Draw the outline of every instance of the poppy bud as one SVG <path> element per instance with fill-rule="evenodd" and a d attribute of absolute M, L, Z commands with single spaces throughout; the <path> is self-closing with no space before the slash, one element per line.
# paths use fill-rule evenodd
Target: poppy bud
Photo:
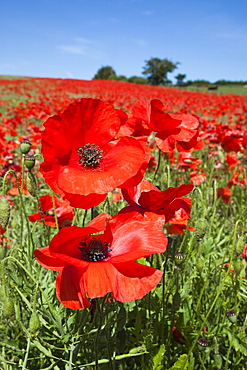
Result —
<path fill-rule="evenodd" d="M 37 196 L 37 186 L 35 178 L 32 172 L 29 171 L 27 174 L 26 183 L 27 190 L 28 190 L 30 194 L 34 197 Z"/>
<path fill-rule="evenodd" d="M 240 236 L 236 244 L 235 250 L 237 255 L 240 255 L 242 252 L 245 246 L 245 241 L 243 236 Z"/>
<path fill-rule="evenodd" d="M 3 196 L 0 200 L 0 225 L 4 230 L 8 224 L 10 215 L 10 205 L 6 198 L 4 197 Z"/>
<path fill-rule="evenodd" d="M 244 268 L 245 267 L 244 264 L 245 261 L 243 260 L 239 261 L 241 260 L 238 260 L 233 263 L 234 273 L 235 271 L 236 275 L 240 275 L 241 272 Z"/>
<path fill-rule="evenodd" d="M 11 298 L 6 298 L 4 302 L 3 309 L 3 315 L 6 319 L 10 319 L 14 317 L 15 313 L 15 310 L 13 300 L 9 299 Z"/>
<path fill-rule="evenodd" d="M 36 311 L 34 311 L 31 316 L 29 323 L 29 330 L 31 335 L 36 335 L 39 330 L 40 326 L 40 322 L 39 317 Z"/>
<path fill-rule="evenodd" d="M 195 229 L 196 229 L 195 234 L 196 239 L 198 242 L 201 241 L 206 233 L 207 229 L 207 220 L 205 218 L 201 218 L 196 222 Z"/>
<path fill-rule="evenodd" d="M 203 263 L 202 259 L 199 259 L 196 264 L 196 268 L 199 273 L 202 273 L 204 265 L 204 261 Z"/>
<path fill-rule="evenodd" d="M 181 253 L 179 252 L 175 254 L 175 262 L 177 265 L 181 265 L 184 261 L 184 255 Z"/>
<path fill-rule="evenodd" d="M 199 350 L 202 351 L 209 345 L 208 341 L 204 338 L 199 338 L 197 342 L 199 346 Z"/>
<path fill-rule="evenodd" d="M 30 151 L 31 145 L 31 144 L 28 139 L 24 139 L 21 143 L 20 145 L 20 149 L 22 153 L 22 154 L 26 154 Z"/>
<path fill-rule="evenodd" d="M 221 369 L 222 367 L 222 358 L 220 354 L 219 353 L 215 353 L 217 354 L 214 354 L 213 359 L 214 357 L 214 363 L 217 369 Z"/>
<path fill-rule="evenodd" d="M 227 312 L 226 315 L 229 321 L 233 324 L 235 324 L 237 320 L 236 312 L 233 310 L 231 310 Z"/>
<path fill-rule="evenodd" d="M 30 170 L 34 167 L 35 163 L 35 159 L 34 155 L 26 155 L 25 158 L 25 166 Z"/>

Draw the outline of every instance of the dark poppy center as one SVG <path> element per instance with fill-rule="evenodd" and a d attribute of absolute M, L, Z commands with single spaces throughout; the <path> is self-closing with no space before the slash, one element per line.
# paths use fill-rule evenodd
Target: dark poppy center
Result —
<path fill-rule="evenodd" d="M 95 167 L 99 166 L 100 163 L 103 155 L 103 151 L 95 144 L 86 144 L 78 149 L 77 152 L 78 153 L 80 158 L 79 159 L 80 164 L 81 164 L 85 167 Z"/>
<path fill-rule="evenodd" d="M 109 248 L 110 243 L 104 242 L 102 242 L 102 240 L 98 238 L 93 238 L 89 240 L 86 240 L 88 239 L 83 240 L 79 243 L 80 247 L 79 248 L 82 253 L 82 259 L 89 262 L 96 262 L 101 261 L 109 257 L 109 252 L 111 251 L 110 246 Z"/>
<path fill-rule="evenodd" d="M 46 216 L 49 216 L 54 217 L 55 215 L 54 210 L 52 209 L 50 209 L 43 212 Z"/>

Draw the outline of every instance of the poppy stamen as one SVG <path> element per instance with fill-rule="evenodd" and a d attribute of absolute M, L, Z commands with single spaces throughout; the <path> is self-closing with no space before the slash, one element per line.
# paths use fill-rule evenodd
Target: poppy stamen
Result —
<path fill-rule="evenodd" d="M 89 144 L 89 143 L 79 148 L 77 151 L 80 157 L 79 160 L 80 164 L 81 164 L 85 167 L 97 167 L 100 163 L 103 156 L 103 151 L 95 144 Z"/>
<path fill-rule="evenodd" d="M 88 241 L 86 240 L 82 240 L 79 244 L 80 246 L 79 248 L 82 253 L 82 256 L 83 260 L 90 262 L 98 262 L 103 260 L 109 257 L 109 253 L 111 250 L 109 247 L 110 243 L 104 242 L 101 241 L 103 240 L 96 238 L 94 238 Z"/>

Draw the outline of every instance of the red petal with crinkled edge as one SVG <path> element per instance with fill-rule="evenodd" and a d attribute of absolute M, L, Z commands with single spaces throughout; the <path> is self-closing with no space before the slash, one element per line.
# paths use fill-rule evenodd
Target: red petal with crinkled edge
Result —
<path fill-rule="evenodd" d="M 106 213 L 102 213 L 96 217 L 87 224 L 87 227 L 93 227 L 97 229 L 100 231 L 105 230 L 107 223 L 107 222 L 113 217 Z"/>
<path fill-rule="evenodd" d="M 184 114 L 176 113 L 178 114 L 170 113 L 170 116 L 175 119 L 180 120 L 182 121 L 179 125 L 180 132 L 177 134 L 173 136 L 176 141 L 180 141 L 184 142 L 185 141 L 187 142 L 191 140 L 195 135 L 197 131 L 199 124 L 199 123 L 198 119 L 194 116 L 190 114 Z"/>
<path fill-rule="evenodd" d="M 85 209 L 89 209 L 98 205 L 105 200 L 106 194 L 95 194 L 83 195 L 67 193 L 65 191 L 64 195 L 65 194 L 64 196 L 69 202 L 72 207 Z"/>
<path fill-rule="evenodd" d="M 143 192 L 151 190 L 161 191 L 159 189 L 147 180 L 145 179 L 143 179 L 138 185 L 134 187 L 130 187 L 122 189 L 121 191 L 125 200 L 127 201 L 129 205 L 134 207 L 139 204 L 138 201 L 142 193 Z"/>
<path fill-rule="evenodd" d="M 145 158 L 145 154 L 142 146 L 135 138 L 127 137 L 123 137 L 118 140 L 117 144 L 112 146 L 110 150 L 103 157 L 102 162 L 99 167 L 91 170 L 80 166 L 72 167 L 72 165 L 67 165 L 60 168 L 57 182 L 62 191 L 69 193 L 74 193 L 82 195 L 87 195 L 92 193 L 105 194 L 117 187 L 135 175 L 143 164 Z"/>
<path fill-rule="evenodd" d="M 87 268 L 77 268 L 73 266 L 68 264 L 58 275 L 56 279 L 56 290 L 57 296 L 59 300 L 63 305 L 63 306 L 74 310 L 82 308 L 87 308 L 91 305 L 84 292 L 81 291 L 80 286 L 80 280 Z"/>
<path fill-rule="evenodd" d="M 59 115 L 53 116 L 44 123 L 45 129 L 42 133 L 42 153 L 46 162 L 46 155 L 51 155 L 57 158 L 61 164 L 63 162 L 73 149 L 76 150 L 80 147 L 88 143 L 93 143 L 100 147 L 107 143 L 115 137 L 120 127 L 120 120 L 118 115 L 114 108 L 109 104 L 98 99 L 86 98 L 71 104 L 70 104 L 66 110 Z"/>
<path fill-rule="evenodd" d="M 34 254 L 36 258 L 40 265 L 47 269 L 53 270 L 56 271 L 61 271 L 64 267 L 66 264 L 66 262 L 56 257 L 53 257 L 50 253 L 50 248 L 48 247 L 43 247 L 34 250 Z"/>
<path fill-rule="evenodd" d="M 91 298 L 95 298 L 103 296 L 112 291 L 112 296 L 117 300 L 124 302 L 128 302 L 140 299 L 152 289 L 160 282 L 163 272 L 150 267 L 133 262 L 112 264 L 107 262 L 96 262 L 98 263 L 90 264 L 80 280 L 80 288 L 81 292 Z"/>
<path fill-rule="evenodd" d="M 172 114 L 163 112 L 164 105 L 161 101 L 157 99 L 154 99 L 150 102 L 151 106 L 150 123 L 149 122 L 150 128 L 154 131 L 163 131 L 172 130 L 177 127 L 181 124 L 181 120 L 180 119 L 176 119 L 172 117 Z"/>
<path fill-rule="evenodd" d="M 139 184 L 142 180 L 149 163 L 150 159 L 150 149 L 147 144 L 147 137 L 137 137 L 136 139 L 142 146 L 145 153 L 145 156 L 142 164 L 140 168 L 136 174 L 120 185 L 119 184 L 119 188 L 126 188 L 133 187 Z"/>
<path fill-rule="evenodd" d="M 165 252 L 167 244 L 167 239 L 160 226 L 148 221 L 140 214 L 136 212 L 132 212 L 130 213 L 118 214 L 108 221 L 107 227 L 110 227 L 113 237 L 113 241 L 111 246 L 110 259 L 111 263 L 132 261 L 151 254 Z"/>
<path fill-rule="evenodd" d="M 167 204 L 172 202 L 177 198 L 179 198 L 185 195 L 186 195 L 193 190 L 194 186 L 191 184 L 183 184 L 177 188 L 171 187 L 167 189 L 164 191 L 158 191 L 152 190 L 148 192 L 144 192 L 142 193 L 140 198 L 139 199 L 139 204 L 144 208 L 148 210 L 155 211 L 165 207 L 166 205 Z"/>
<path fill-rule="evenodd" d="M 175 148 L 175 144 L 176 142 L 172 135 L 173 135 L 174 131 L 175 130 L 168 130 L 170 131 L 166 131 L 158 132 L 155 137 L 155 142 L 158 148 L 165 153 L 169 153 L 170 152 Z M 176 132 L 180 132 L 178 128 Z"/>

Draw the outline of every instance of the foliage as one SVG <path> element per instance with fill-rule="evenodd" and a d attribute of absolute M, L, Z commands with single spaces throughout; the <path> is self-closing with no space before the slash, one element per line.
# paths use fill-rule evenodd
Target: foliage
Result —
<path fill-rule="evenodd" d="M 240 252 L 246 242 L 247 216 L 246 198 L 247 194 L 246 179 L 247 96 L 221 95 L 144 85 L 126 84 L 116 81 L 80 81 L 53 79 L 33 79 L 1 80 L 1 121 L 0 132 L 1 158 L 1 186 L 11 207 L 9 225 L 1 237 L 0 256 L 1 261 L 0 310 L 0 368 L 6 370 L 42 369 L 67 370 L 89 369 L 111 370 L 188 369 L 193 370 L 218 369 L 245 370 L 247 351 L 246 330 L 247 304 L 246 264 Z M 162 190 L 194 181 L 195 188 L 190 196 L 192 200 L 191 217 L 183 234 L 172 234 L 167 252 L 142 258 L 138 262 L 164 271 L 163 279 L 159 285 L 141 300 L 123 303 L 114 301 L 108 294 L 94 303 L 91 309 L 72 310 L 61 305 L 55 295 L 55 272 L 46 270 L 38 264 L 33 255 L 33 250 L 47 246 L 58 231 L 56 227 L 50 228 L 41 217 L 31 224 L 29 216 L 39 210 L 39 197 L 51 194 L 40 175 L 39 167 L 40 155 L 40 133 L 43 123 L 50 116 L 58 113 L 82 96 L 98 97 L 125 111 L 130 116 L 137 113 L 133 108 L 139 100 L 161 99 L 164 104 L 164 111 L 190 113 L 200 117 L 200 138 L 205 146 L 185 152 L 174 149 L 173 154 L 162 154 L 156 149 L 152 149 L 152 160 L 145 176 Z M 26 170 L 22 171 L 22 155 L 19 149 L 20 143 L 28 135 L 38 162 L 31 173 L 35 176 L 38 193 L 31 196 L 24 187 L 23 194 L 19 191 L 13 172 L 5 176 L 8 170 L 15 171 L 19 179 L 27 174 Z M 90 220 L 103 212 L 114 215 L 127 204 L 118 191 L 110 192 L 105 201 L 90 211 L 75 209 L 73 224 L 78 226 L 87 225 Z M 227 188 L 232 193 L 227 197 L 218 197 L 218 188 Z M 201 347 L 197 343 L 200 338 L 206 339 L 209 346 Z M 150 142 L 154 147 L 154 137 L 150 135 Z M 233 323 L 232 311 L 236 312 Z"/>
<path fill-rule="evenodd" d="M 179 74 L 176 76 L 175 77 L 177 81 L 178 86 L 179 84 L 183 84 L 185 82 L 183 81 L 186 77 L 186 74 Z"/>
<path fill-rule="evenodd" d="M 137 76 L 132 76 L 128 78 L 128 82 L 139 84 L 148 84 L 148 80 L 145 78 Z"/>
<path fill-rule="evenodd" d="M 101 79 L 105 80 L 109 79 L 113 79 L 114 76 L 116 76 L 116 74 L 114 70 L 111 66 L 104 66 L 100 68 L 94 76 L 93 79 Z"/>
<path fill-rule="evenodd" d="M 167 59 L 152 58 L 149 60 L 145 61 L 146 65 L 144 67 L 142 74 L 147 75 L 148 82 L 152 85 L 164 85 L 168 83 L 169 81 L 167 78 L 167 74 L 174 71 L 178 66 L 179 62 L 174 63 L 171 61 Z"/>

